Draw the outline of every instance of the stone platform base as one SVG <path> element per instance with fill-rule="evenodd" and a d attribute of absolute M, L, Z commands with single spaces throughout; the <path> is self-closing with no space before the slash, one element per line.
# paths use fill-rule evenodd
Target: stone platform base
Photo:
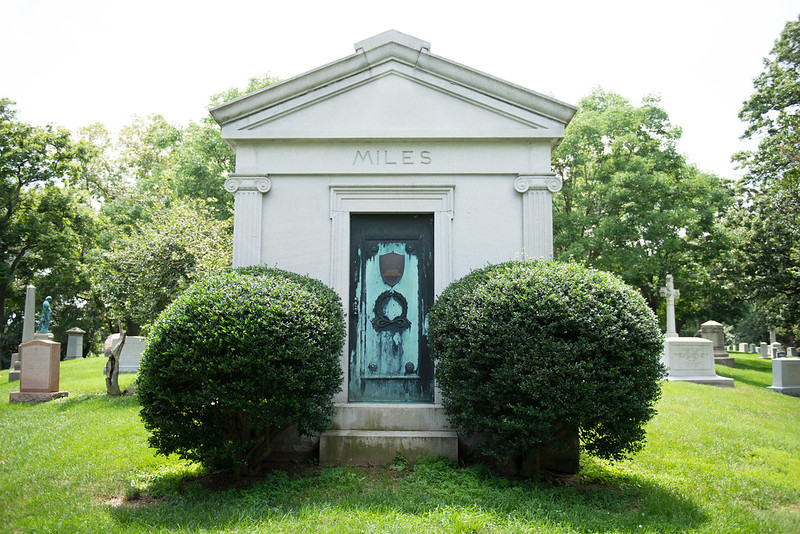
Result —
<path fill-rule="evenodd" d="M 735 368 L 735 361 L 734 357 L 714 357 L 715 365 L 721 365 L 733 368 Z"/>
<path fill-rule="evenodd" d="M 11 392 L 9 400 L 10 403 L 37 403 L 50 401 L 58 398 L 67 397 L 69 393 L 67 391 L 49 392 L 21 392 Z"/>
<path fill-rule="evenodd" d="M 670 377 L 666 379 L 669 381 L 680 381 L 724 387 L 734 387 L 734 379 L 725 377 L 713 376 L 684 376 L 680 377 Z"/>
<path fill-rule="evenodd" d="M 387 431 L 365 430 L 331 430 L 320 435 L 320 463 L 336 465 L 389 465 L 399 453 L 411 460 L 424 455 L 444 455 L 454 460 L 458 460 L 458 435 L 454 431 Z"/>

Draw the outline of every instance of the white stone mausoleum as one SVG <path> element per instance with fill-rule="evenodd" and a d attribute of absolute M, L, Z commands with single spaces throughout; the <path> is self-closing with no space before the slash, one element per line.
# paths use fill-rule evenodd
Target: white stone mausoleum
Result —
<path fill-rule="evenodd" d="M 398 451 L 408 456 L 437 453 L 458 456 L 458 435 L 447 426 L 433 376 L 433 364 L 427 346 L 427 314 L 435 297 L 452 281 L 479 267 L 521 257 L 549 257 L 552 253 L 552 195 L 561 189 L 561 180 L 550 170 L 551 154 L 577 108 L 430 53 L 429 43 L 393 30 L 356 43 L 355 54 L 214 108 L 211 112 L 226 139 L 236 149 L 236 169 L 224 186 L 235 196 L 234 267 L 253 265 L 275 266 L 319 279 L 339 292 L 347 314 L 348 338 L 340 359 L 345 379 L 337 397 L 334 425 L 319 438 L 321 462 L 388 463 Z"/>

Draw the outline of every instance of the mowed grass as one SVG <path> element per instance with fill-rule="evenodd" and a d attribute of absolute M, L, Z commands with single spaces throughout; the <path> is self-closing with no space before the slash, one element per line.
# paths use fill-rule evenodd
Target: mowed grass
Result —
<path fill-rule="evenodd" d="M 192 480 L 203 471 L 177 458 L 156 456 L 148 446 L 135 397 L 110 398 L 105 395 L 102 358 L 62 362 L 62 389 L 70 392 L 69 398 L 38 405 L 10 405 L 7 396 L 19 386 L 7 381 L 8 370 L 0 373 L 0 532 L 376 532 L 800 532 L 800 400 L 766 390 L 771 383 L 771 362 L 735 352 L 737 369 L 717 367 L 718 374 L 736 379 L 734 389 L 683 383 L 664 383 L 658 416 L 649 424 L 647 448 L 629 461 L 613 464 L 584 457 L 580 474 L 563 484 L 532 480 L 508 480 L 480 467 L 458 467 L 443 459 L 424 458 L 411 465 L 400 461 L 389 468 L 323 468 L 292 476 L 278 471 L 243 489 L 211 490 Z M 134 380 L 129 374 L 121 378 L 123 388 Z"/>

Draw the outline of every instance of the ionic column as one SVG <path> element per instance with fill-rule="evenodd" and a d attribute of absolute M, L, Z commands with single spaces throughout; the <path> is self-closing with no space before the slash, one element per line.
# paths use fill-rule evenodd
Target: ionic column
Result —
<path fill-rule="evenodd" d="M 519 175 L 514 184 L 515 190 L 523 195 L 523 253 L 526 257 L 533 258 L 540 257 L 551 258 L 553 253 L 553 235 L 552 194 L 562 189 L 562 180 L 557 176 L 551 173 L 538 175 Z"/>
<path fill-rule="evenodd" d="M 232 266 L 235 268 L 262 264 L 262 227 L 263 195 L 271 189 L 271 183 L 266 175 L 251 175 L 233 174 L 225 181 L 225 189 L 234 194 L 235 203 L 234 210 L 234 230 Z"/>

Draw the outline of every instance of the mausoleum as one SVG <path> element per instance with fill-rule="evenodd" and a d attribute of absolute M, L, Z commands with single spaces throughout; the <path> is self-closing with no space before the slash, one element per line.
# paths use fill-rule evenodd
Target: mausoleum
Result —
<path fill-rule="evenodd" d="M 458 435 L 446 425 L 427 344 L 427 314 L 436 296 L 452 281 L 479 267 L 521 257 L 549 257 L 552 253 L 552 197 L 563 185 L 550 166 L 552 152 L 577 108 L 430 53 L 429 43 L 393 30 L 356 43 L 355 54 L 216 107 L 211 112 L 226 139 L 236 150 L 236 169 L 224 185 L 235 197 L 233 266 L 268 265 L 312 276 L 333 287 L 341 297 L 347 313 L 348 339 L 340 359 L 345 378 L 336 401 L 336 414 L 332 428 L 319 438 L 321 461 L 332 463 L 390 462 L 396 453 L 458 455 Z"/>

